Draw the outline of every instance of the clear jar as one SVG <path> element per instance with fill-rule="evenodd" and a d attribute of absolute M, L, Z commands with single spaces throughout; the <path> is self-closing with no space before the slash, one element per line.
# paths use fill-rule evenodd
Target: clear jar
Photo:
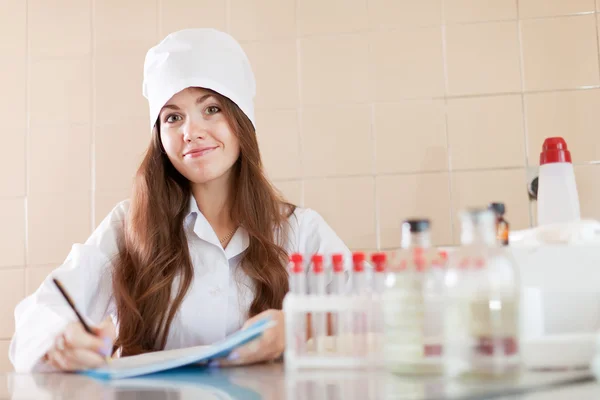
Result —
<path fill-rule="evenodd" d="M 384 359 L 387 368 L 393 372 L 401 374 L 427 374 L 436 373 L 440 371 L 439 361 L 432 362 L 431 355 L 440 356 L 431 351 L 431 346 L 427 343 L 426 330 L 427 326 L 425 320 L 428 315 L 426 308 L 427 298 L 424 286 L 428 281 L 430 265 L 434 252 L 431 247 L 430 224 L 429 220 L 408 220 L 403 223 L 402 232 L 402 248 L 397 259 L 389 262 L 389 271 L 386 277 L 382 308 L 384 323 Z"/>
<path fill-rule="evenodd" d="M 519 281 L 517 269 L 514 261 L 504 247 L 499 246 L 496 239 L 495 216 L 491 210 L 468 210 L 461 214 L 461 247 L 450 258 L 445 280 L 446 288 L 446 307 L 444 321 L 444 365 L 447 375 L 452 376 L 500 377 L 517 373 L 520 369 L 519 328 Z"/>

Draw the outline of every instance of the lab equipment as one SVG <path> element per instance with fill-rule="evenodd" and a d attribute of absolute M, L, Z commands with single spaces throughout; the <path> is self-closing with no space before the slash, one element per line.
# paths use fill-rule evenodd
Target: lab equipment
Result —
<path fill-rule="evenodd" d="M 381 363 L 381 324 L 376 323 L 377 310 L 381 308 L 381 296 L 376 294 L 371 285 L 372 279 L 368 279 L 373 270 L 366 260 L 366 254 L 357 251 L 353 255 L 352 285 L 350 290 L 346 290 L 347 271 L 343 270 L 343 258 L 342 254 L 324 255 L 318 254 L 310 256 L 314 270 L 320 271 L 315 275 L 328 276 L 325 266 L 330 266 L 332 279 L 325 291 L 320 288 L 309 293 L 289 290 L 283 301 L 286 329 L 286 347 L 284 356 L 286 368 L 292 369 L 322 367 L 329 368 L 378 367 Z M 304 343 L 297 342 L 303 328 L 297 321 L 308 320 L 310 315 L 311 335 Z M 291 256 L 299 260 L 302 256 L 300 254 Z M 294 277 L 302 279 L 300 274 Z"/>
<path fill-rule="evenodd" d="M 440 324 L 435 319 L 440 317 L 442 312 L 439 308 L 443 301 L 443 272 L 437 264 L 433 268 L 433 263 L 437 256 L 435 250 L 431 248 L 430 221 L 426 219 L 409 219 L 402 224 L 402 249 L 399 253 L 398 260 L 392 263 L 386 279 L 386 284 L 382 302 L 384 326 L 384 338 L 383 351 L 386 367 L 393 372 L 403 374 L 436 374 L 441 372 L 442 333 Z"/>
<path fill-rule="evenodd" d="M 543 225 L 574 222 L 580 220 L 580 206 L 574 171 L 571 159 L 571 154 L 564 139 L 560 137 L 553 137 L 545 139 L 540 157 L 539 178 L 537 200 L 537 225 Z"/>
<path fill-rule="evenodd" d="M 447 375 L 453 377 L 475 376 L 480 377 L 498 377 L 518 373 L 521 365 L 519 341 L 519 296 L 520 286 L 516 266 L 506 247 L 499 247 L 496 240 L 495 216 L 491 210 L 473 209 L 461 213 L 461 247 L 451 255 L 445 279 L 446 287 L 446 308 L 444 318 L 444 370 Z"/>

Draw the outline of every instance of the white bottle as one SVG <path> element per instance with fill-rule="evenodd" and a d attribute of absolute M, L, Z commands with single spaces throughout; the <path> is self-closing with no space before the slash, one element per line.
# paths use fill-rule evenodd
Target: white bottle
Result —
<path fill-rule="evenodd" d="M 580 207 L 574 172 L 571 160 L 571 155 L 563 138 L 559 137 L 554 137 L 545 139 L 540 156 L 540 162 L 537 201 L 537 210 L 538 226 L 576 221 L 580 219 Z"/>

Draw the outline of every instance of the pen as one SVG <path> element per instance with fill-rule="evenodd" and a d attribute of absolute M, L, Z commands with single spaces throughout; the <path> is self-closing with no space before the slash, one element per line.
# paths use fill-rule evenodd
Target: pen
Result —
<path fill-rule="evenodd" d="M 96 335 L 85 321 L 82 316 L 77 309 L 73 301 L 62 284 L 55 278 L 51 278 L 56 286 L 71 308 L 74 312 L 86 331 L 88 333 L 92 335 L 97 336 Z M 107 363 L 111 361 L 110 355 L 106 355 L 106 361 Z"/>

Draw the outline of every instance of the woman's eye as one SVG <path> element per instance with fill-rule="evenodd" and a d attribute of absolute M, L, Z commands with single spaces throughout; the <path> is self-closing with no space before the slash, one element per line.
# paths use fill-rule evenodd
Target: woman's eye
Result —
<path fill-rule="evenodd" d="M 220 110 L 220 108 L 216 106 L 210 106 L 206 108 L 206 113 L 210 115 L 211 114 L 215 114 L 219 112 Z"/>
<path fill-rule="evenodd" d="M 165 122 L 169 123 L 173 123 L 181 120 L 181 118 L 179 115 L 171 114 L 170 116 L 169 114 L 165 120 Z"/>

